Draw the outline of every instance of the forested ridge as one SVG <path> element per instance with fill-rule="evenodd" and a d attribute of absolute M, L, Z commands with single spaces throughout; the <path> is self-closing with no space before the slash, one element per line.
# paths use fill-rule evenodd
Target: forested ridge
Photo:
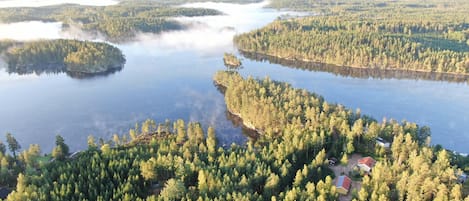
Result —
<path fill-rule="evenodd" d="M 25 166 L 17 166 L 12 155 L 3 156 L 7 161 L 8 167 L 16 167 L 18 172 L 18 180 L 15 191 L 9 195 L 8 200 L 156 200 L 270 200 L 271 195 L 281 199 L 292 200 L 310 197 L 320 197 L 324 200 L 335 200 L 337 196 L 326 167 L 325 151 L 320 151 L 318 155 L 310 155 L 309 160 L 297 159 L 292 160 L 291 156 L 275 157 L 269 147 L 255 148 L 252 144 L 247 147 L 234 145 L 226 149 L 218 147 L 214 129 L 209 127 L 206 133 L 198 123 L 186 123 L 181 120 L 172 123 L 168 121 L 160 124 L 148 119 L 124 136 L 114 136 L 112 141 L 95 140 L 91 135 L 88 139 L 89 149 L 71 158 L 57 157 L 65 154 L 63 150 L 64 144 L 60 137 L 53 153 L 55 161 L 31 170 L 29 164 L 24 163 L 29 171 L 20 171 Z M 25 151 L 18 157 L 17 161 L 35 160 L 36 154 Z M 299 171 L 306 178 L 293 184 L 295 175 Z M 296 189 L 289 190 L 294 184 Z"/>
<path fill-rule="evenodd" d="M 59 40 L 44 40 L 23 42 L 7 41 L 0 41 L 0 53 L 2 53 L 5 60 L 8 64 L 8 72 L 12 73 L 25 74 L 35 72 L 39 74 L 45 69 L 49 69 L 55 72 L 67 72 L 93 74 L 106 72 L 115 69 L 121 69 L 125 62 L 125 57 L 119 49 L 106 43 L 86 41 L 58 39 Z"/>
<path fill-rule="evenodd" d="M 292 88 L 289 84 L 276 82 L 269 79 L 257 80 L 250 78 L 244 79 L 236 72 L 218 72 L 213 79 L 224 89 L 226 105 L 229 111 L 241 117 L 246 125 L 257 130 L 263 134 L 259 143 L 269 147 L 275 147 L 272 154 L 276 156 L 284 156 L 293 155 L 301 159 L 311 154 L 316 155 L 318 150 L 324 149 L 328 155 L 347 159 L 347 154 L 356 153 L 374 156 L 381 159 L 378 163 L 369 177 L 365 176 L 362 181 L 362 187 L 355 196 L 357 200 L 462 200 L 462 186 L 457 182 L 455 165 L 467 169 L 463 157 L 453 155 L 439 146 L 430 146 L 430 132 L 428 127 L 420 127 L 414 123 L 406 122 L 399 123 L 392 120 L 381 123 L 366 115 L 361 115 L 359 111 L 354 112 L 341 105 L 327 103 L 322 97 L 303 90 Z M 378 136 L 393 143 L 391 149 L 387 150 L 375 144 Z"/>
<path fill-rule="evenodd" d="M 17 177 L 16 187 L 6 200 L 220 200 L 338 200 L 338 195 L 333 180 L 335 176 L 328 166 L 328 157 L 339 157 L 346 162 L 349 154 L 358 153 L 375 157 L 378 161 L 371 174 L 356 177 L 363 186 L 351 194 L 355 200 L 462 200 L 468 193 L 457 180 L 458 168 L 467 168 L 468 158 L 454 155 L 438 146 L 429 146 L 429 129 L 409 122 L 400 123 L 391 120 L 380 123 L 369 117 L 336 104 L 327 103 L 321 96 L 268 79 L 258 80 L 251 78 L 242 78 L 237 72 L 218 72 L 214 78 L 216 83 L 222 85 L 228 109 L 239 116 L 262 134 L 259 140 L 242 145 L 232 145 L 226 149 L 218 146 L 214 129 L 210 127 L 205 131 L 200 123 L 179 121 L 157 123 L 151 119 L 137 125 L 124 135 L 114 135 L 111 140 L 96 139 L 92 136 L 88 136 L 88 149 L 71 155 L 64 139 L 60 136 L 56 137 L 56 146 L 50 155 L 42 156 L 39 146 L 31 145 L 29 149 L 21 152 L 21 147 L 11 134 L 7 134 L 7 144 L 0 143 L 1 178 L 0 185 L 13 187 L 13 179 Z M 378 136 L 393 142 L 391 148 L 387 150 L 375 144 L 375 140 Z M 7 146 L 13 155 L 6 153 Z"/>
<path fill-rule="evenodd" d="M 396 3 L 374 0 L 360 2 L 354 6 L 350 3 L 332 4 L 325 6 L 331 10 L 338 10 L 321 13 L 317 16 L 295 19 L 278 20 L 258 30 L 239 35 L 234 40 L 240 50 L 259 53 L 294 60 L 312 61 L 345 66 L 365 68 L 388 69 L 463 74 L 469 74 L 469 23 L 468 15 L 460 7 L 467 8 L 466 4 L 461 1 L 446 4 L 435 2 L 434 6 L 425 7 L 425 3 L 415 1 L 416 5 L 404 4 L 401 0 Z M 382 6 L 373 6 L 372 3 L 383 2 Z"/>

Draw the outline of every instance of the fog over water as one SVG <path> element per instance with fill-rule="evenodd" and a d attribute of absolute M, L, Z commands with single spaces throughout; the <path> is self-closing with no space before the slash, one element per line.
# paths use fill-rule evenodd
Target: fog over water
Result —
<path fill-rule="evenodd" d="M 261 8 L 267 3 L 242 5 L 218 3 L 199 3 L 182 5 L 186 7 L 201 7 L 218 9 L 226 14 L 221 16 L 194 17 L 174 18 L 191 26 L 187 30 L 166 32 L 159 34 L 139 33 L 136 41 L 116 45 L 122 50 L 126 57 L 127 62 L 123 70 L 110 75 L 85 79 L 76 79 L 63 74 L 20 75 L 7 73 L 1 68 L 7 65 L 0 62 L 0 106 L 0 140 L 5 132 L 12 132 L 24 147 L 28 144 L 38 143 L 46 153 L 51 150 L 56 134 L 61 134 L 73 150 L 86 148 L 86 139 L 89 134 L 109 140 L 114 133 L 124 134 L 136 123 L 151 117 L 160 122 L 168 118 L 172 120 L 181 118 L 187 121 L 200 121 L 205 127 L 214 126 L 221 144 L 242 143 L 247 140 L 239 127 L 234 126 L 231 120 L 226 117 L 226 108 L 222 94 L 213 85 L 212 76 L 216 71 L 225 69 L 222 59 L 223 53 L 235 51 L 232 41 L 233 35 L 262 27 L 284 14 L 305 15 L 301 13 L 290 13 Z M 410 121 L 430 126 L 432 130 L 432 142 L 462 152 L 468 152 L 469 134 L 469 87 L 466 83 L 405 79 L 354 78 L 325 72 L 304 71 L 266 62 L 260 62 L 243 58 L 244 68 L 239 72 L 245 76 L 263 77 L 269 76 L 273 79 L 291 83 L 295 87 L 304 88 L 322 95 L 330 102 L 340 103 L 350 108 L 361 108 L 363 114 L 370 115 L 380 120 L 384 117 Z M 0 25 L 0 38 L 11 38 L 19 40 L 30 40 L 42 38 L 64 38 L 95 39 L 78 29 L 66 33 L 62 32 L 60 23 L 25 22 Z"/>
<path fill-rule="evenodd" d="M 164 52 L 156 52 L 156 54 L 167 54 L 171 52 L 186 51 L 196 51 L 200 54 L 207 55 L 219 55 L 221 50 L 228 51 L 234 51 L 235 49 L 233 45 L 232 38 L 237 34 L 243 33 L 263 26 L 272 21 L 277 17 L 283 15 L 304 15 L 304 13 L 284 12 L 278 12 L 271 9 L 263 9 L 269 3 L 267 2 L 243 5 L 223 3 L 194 3 L 182 5 L 184 7 L 207 8 L 215 9 L 223 12 L 226 15 L 218 16 L 186 17 L 182 17 L 172 18 L 178 21 L 189 26 L 188 30 L 165 32 L 161 34 L 151 34 L 143 33 L 138 35 L 138 44 L 151 47 L 158 47 L 155 51 L 164 50 Z M 153 50 L 145 49 L 142 51 L 151 51 Z"/>
<path fill-rule="evenodd" d="M 22 40 L 22 41 L 42 39 L 49 39 L 66 38 L 61 35 L 61 31 L 62 23 L 60 22 L 45 23 L 40 21 L 30 21 L 28 22 L 22 22 L 6 24 L 0 24 L 0 39 Z"/>
<path fill-rule="evenodd" d="M 103 36 L 99 35 L 90 34 L 83 30 L 78 27 L 72 26 L 68 27 L 66 30 L 62 30 L 62 22 L 53 22 L 31 21 L 25 22 L 20 22 L 4 24 L 0 24 L 0 39 L 5 39 L 21 41 L 43 40 L 52 39 L 72 39 L 85 40 L 100 41 L 104 41 Z"/>

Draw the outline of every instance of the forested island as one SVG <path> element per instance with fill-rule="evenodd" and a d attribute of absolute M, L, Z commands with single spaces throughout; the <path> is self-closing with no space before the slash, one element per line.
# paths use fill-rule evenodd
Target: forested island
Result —
<path fill-rule="evenodd" d="M 321 1 L 317 3 L 329 2 L 328 6 L 317 16 L 295 19 L 278 20 L 261 29 L 237 36 L 234 40 L 240 50 L 268 55 L 286 59 L 325 63 L 359 68 L 392 69 L 411 71 L 434 72 L 456 74 L 469 74 L 469 23 L 467 19 L 467 4 L 460 0 L 450 3 L 432 1 L 424 4 L 417 1 L 413 4 L 404 4 L 398 1 L 394 2 L 368 1 L 337 4 L 327 1 Z M 383 3 L 375 6 L 368 3 Z M 311 6 L 306 6 L 302 8 L 318 8 Z"/>
<path fill-rule="evenodd" d="M 122 69 L 125 62 L 125 57 L 119 49 L 106 43 L 86 41 L 57 39 L 59 40 L 45 40 L 24 42 L 10 41 L 0 41 L 0 53 L 8 65 L 8 73 L 28 74 L 33 73 L 40 74 L 44 72 L 49 73 L 56 73 L 65 72 L 73 74 L 86 74 L 90 75 L 104 73 Z"/>
<path fill-rule="evenodd" d="M 391 120 L 380 123 L 370 117 L 348 109 L 341 105 L 328 103 L 320 96 L 267 78 L 262 80 L 241 77 L 237 72 L 223 71 L 214 75 L 214 81 L 223 88 L 228 111 L 241 117 L 246 125 L 257 130 L 261 134 L 257 142 L 223 148 L 218 145 L 214 129 L 210 127 L 204 131 L 202 124 L 180 120 L 157 123 L 151 119 L 137 125 L 126 134 L 113 136 L 111 140 L 96 139 L 92 136 L 88 136 L 88 149 L 71 154 L 62 136 L 56 136 L 56 146 L 50 155 L 43 156 L 37 144 L 23 151 L 12 134 L 7 134 L 7 144 L 0 143 L 1 178 L 0 187 L 10 187 L 13 191 L 6 199 L 10 201 L 26 200 L 215 200 L 336 200 L 341 197 L 334 181 L 338 176 L 332 171 L 335 167 L 330 165 L 331 158 L 340 158 L 341 163 L 346 164 L 351 155 L 373 156 L 377 161 L 371 173 L 359 171 L 341 173 L 352 177 L 357 184 L 350 194 L 354 200 L 462 200 L 468 195 L 467 187 L 458 180 L 461 171 L 469 169 L 469 158 L 456 155 L 438 146 L 429 145 L 430 129 L 408 122 L 398 122 Z M 376 141 L 378 137 L 393 143 L 389 148 L 381 147 Z M 7 146 L 12 156 L 6 152 Z"/>
<path fill-rule="evenodd" d="M 117 42 L 132 40 L 138 33 L 158 33 L 163 31 L 178 30 L 186 28 L 186 26 L 177 21 L 170 19 L 171 17 L 186 16 L 191 17 L 195 16 L 218 15 L 223 14 L 217 10 L 200 8 L 188 8 L 167 6 L 161 5 L 151 1 L 140 1 L 136 2 L 124 2 L 118 5 L 102 7 L 98 6 L 66 5 L 62 5 L 32 8 L 4 8 L 0 9 L 0 21 L 9 23 L 13 22 L 32 21 L 59 22 L 63 22 L 62 28 L 66 31 L 71 28 L 76 27 L 98 37 L 100 34 L 107 40 Z"/>
<path fill-rule="evenodd" d="M 240 59 L 235 55 L 231 53 L 224 53 L 223 61 L 224 61 L 225 66 L 229 67 L 230 68 L 237 68 L 241 66 L 242 64 Z"/>

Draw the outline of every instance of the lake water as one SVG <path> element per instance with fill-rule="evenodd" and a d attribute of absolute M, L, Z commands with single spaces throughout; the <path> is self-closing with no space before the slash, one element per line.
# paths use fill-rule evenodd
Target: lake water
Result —
<path fill-rule="evenodd" d="M 279 16 L 288 13 L 262 8 L 266 3 L 245 5 L 210 3 L 198 3 L 184 6 L 214 8 L 223 11 L 227 15 L 176 19 L 192 25 L 190 30 L 164 33 L 159 35 L 140 34 L 136 42 L 116 45 L 125 53 L 127 63 L 122 70 L 109 75 L 90 78 L 76 78 L 63 73 L 55 74 L 46 73 L 25 75 L 9 74 L 0 69 L 0 134 L 12 132 L 23 146 L 34 143 L 40 144 L 44 151 L 50 151 L 53 146 L 56 134 L 61 134 L 73 150 L 86 148 L 86 139 L 89 134 L 109 140 L 113 133 L 126 133 L 136 122 L 140 122 L 148 118 L 163 121 L 167 118 L 174 120 L 181 118 L 187 121 L 199 121 L 205 126 L 213 125 L 222 144 L 243 143 L 247 139 L 239 126 L 235 126 L 227 114 L 223 97 L 213 84 L 212 77 L 216 71 L 224 69 L 222 58 L 223 53 L 235 51 L 231 40 L 235 34 L 261 27 Z M 465 83 L 411 79 L 356 77 L 327 72 L 302 70 L 244 58 L 241 74 L 262 77 L 268 76 L 277 80 L 290 82 L 293 86 L 304 88 L 322 95 L 329 101 L 340 103 L 351 108 L 361 108 L 363 114 L 369 114 L 378 119 L 384 117 L 412 121 L 432 127 L 433 142 L 461 152 L 469 152 L 466 145 L 469 141 L 469 86 Z M 49 38 L 87 38 L 81 33 L 62 33 L 58 24 L 33 22 L 36 30 L 40 30 L 41 26 L 58 27 L 38 36 Z M 23 40 L 36 39 L 38 35 L 29 31 L 17 38 Z M 18 24 L 0 25 L 0 32 L 9 28 Z M 15 39 L 15 34 L 5 34 L 0 37 Z M 25 29 L 33 27 L 21 25 Z"/>

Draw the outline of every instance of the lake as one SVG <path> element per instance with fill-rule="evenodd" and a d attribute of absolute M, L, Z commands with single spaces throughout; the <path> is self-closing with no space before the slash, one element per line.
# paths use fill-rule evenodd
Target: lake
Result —
<path fill-rule="evenodd" d="M 215 8 L 227 15 L 176 19 L 191 25 L 189 30 L 162 33 L 158 35 L 150 34 L 138 34 L 138 41 L 117 45 L 126 56 L 127 62 L 121 71 L 106 75 L 87 78 L 73 77 L 63 73 L 49 73 L 20 75 L 0 69 L 0 116 L 0 134 L 12 132 L 25 149 L 27 144 L 40 144 L 44 152 L 50 151 L 54 145 L 55 135 L 62 135 L 73 151 L 87 147 L 86 140 L 90 133 L 97 138 L 111 139 L 113 133 L 124 134 L 136 123 L 149 118 L 162 122 L 166 119 L 176 120 L 180 118 L 186 121 L 200 121 L 205 127 L 214 126 L 221 144 L 244 143 L 247 139 L 239 125 L 233 122 L 227 113 L 223 97 L 213 84 L 212 77 L 216 71 L 225 69 L 222 58 L 224 52 L 236 52 L 231 39 L 236 34 L 259 28 L 282 15 L 289 14 L 302 14 L 282 12 L 270 9 L 264 9 L 265 3 L 244 5 L 213 3 L 197 3 L 183 6 Z M 384 117 L 411 121 L 432 127 L 432 142 L 460 152 L 469 152 L 467 145 L 469 141 L 469 87 L 467 82 L 434 81 L 417 78 L 370 77 L 350 76 L 331 72 L 309 71 L 243 57 L 243 67 L 239 73 L 261 78 L 268 76 L 276 80 L 289 82 L 296 87 L 304 88 L 322 95 L 330 102 L 340 103 L 350 108 L 361 108 L 362 114 L 368 114 L 380 120 Z M 25 22 L 5 25 L 0 25 L 0 37 L 27 40 L 42 38 L 69 38 L 90 39 L 83 32 L 63 33 L 60 29 L 60 23 Z M 7 34 L 9 29 L 24 30 L 21 35 Z M 39 30 L 47 30 L 47 33 L 35 33 L 27 30 L 32 29 Z"/>

